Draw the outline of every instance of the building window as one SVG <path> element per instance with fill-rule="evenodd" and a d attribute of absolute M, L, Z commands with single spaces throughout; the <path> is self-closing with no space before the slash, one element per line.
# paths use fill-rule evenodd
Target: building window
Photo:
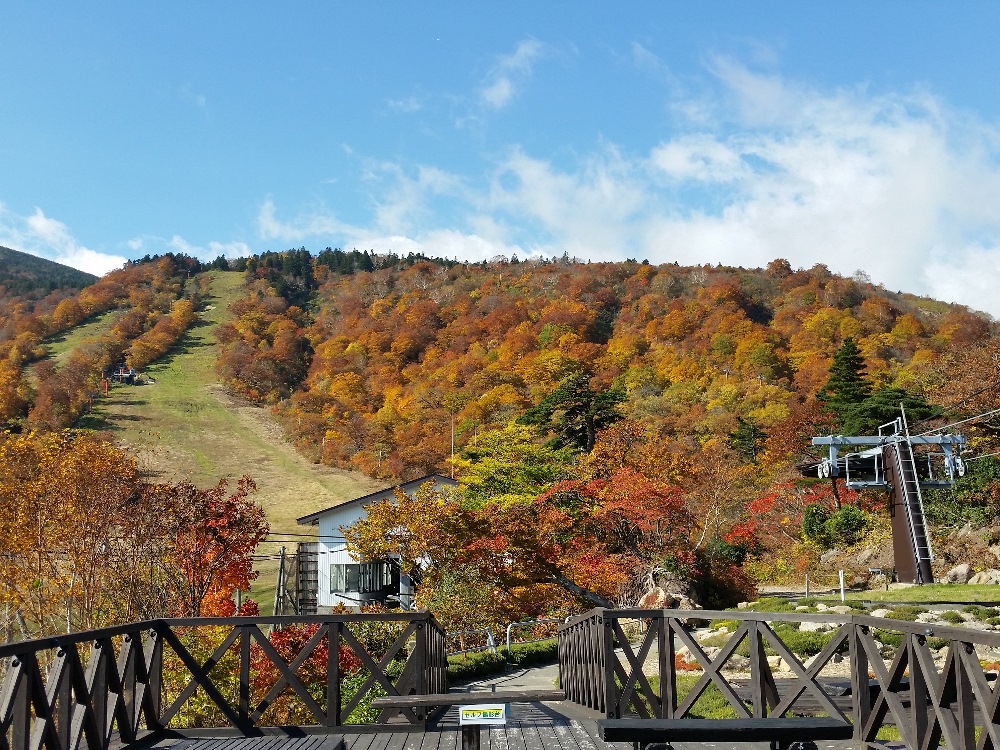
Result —
<path fill-rule="evenodd" d="M 385 561 L 376 561 L 363 563 L 331 564 L 330 571 L 330 593 L 363 594 L 377 593 L 392 585 L 392 571 Z"/>

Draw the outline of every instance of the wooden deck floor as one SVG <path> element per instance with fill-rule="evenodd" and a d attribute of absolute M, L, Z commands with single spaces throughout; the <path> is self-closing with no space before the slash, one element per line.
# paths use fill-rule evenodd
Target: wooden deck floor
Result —
<path fill-rule="evenodd" d="M 461 750 L 460 732 L 457 721 L 457 710 L 453 709 L 426 730 L 417 732 L 394 731 L 378 733 L 317 734 L 300 737 L 287 736 L 190 738 L 164 740 L 153 747 L 165 750 Z M 507 726 L 482 728 L 481 750 L 632 750 L 631 743 L 618 742 L 608 743 L 598 738 L 596 720 L 565 714 L 549 704 L 514 704 Z M 674 750 L 702 750 L 707 747 L 716 750 L 768 750 L 768 743 L 734 743 L 673 743 Z M 854 750 L 854 742 L 818 742 L 819 750 Z"/>

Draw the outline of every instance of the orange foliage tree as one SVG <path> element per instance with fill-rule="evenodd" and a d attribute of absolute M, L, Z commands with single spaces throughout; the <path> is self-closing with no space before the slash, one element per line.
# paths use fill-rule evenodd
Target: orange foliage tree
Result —
<path fill-rule="evenodd" d="M 267 529 L 262 510 L 247 499 L 253 483 L 244 478 L 235 492 L 227 496 L 224 482 L 208 491 L 188 485 L 150 485 L 140 478 L 134 457 L 97 436 L 64 432 L 0 434 L 0 602 L 8 616 L 8 634 L 16 623 L 25 636 L 94 627 L 110 623 L 182 614 L 231 612 L 230 598 L 235 587 L 245 588 L 253 576 L 250 554 Z"/>
<path fill-rule="evenodd" d="M 425 485 L 412 499 L 400 494 L 392 501 L 384 501 L 369 507 L 367 517 L 344 529 L 349 549 L 367 558 L 397 557 L 406 570 L 417 572 L 424 580 L 418 596 L 422 604 L 436 599 L 439 588 L 455 593 L 454 578 L 475 580 L 474 590 L 468 595 L 480 600 L 493 599 L 489 611 L 476 613 L 485 620 L 530 615 L 579 602 L 606 607 L 631 596 L 632 582 L 668 556 L 685 556 L 693 523 L 679 488 L 645 478 L 626 467 L 606 479 L 559 481 L 531 502 L 488 502 L 470 504 L 458 496 L 438 492 Z M 457 615 L 435 609 L 443 619 L 453 621 Z"/>
<path fill-rule="evenodd" d="M 228 480 L 222 479 L 214 488 L 200 489 L 188 482 L 163 487 L 167 497 L 166 504 L 171 510 L 172 519 L 168 528 L 172 538 L 169 569 L 173 574 L 174 588 L 178 593 L 178 609 L 183 616 L 231 616 L 235 611 L 232 595 L 237 589 L 246 590 L 257 575 L 253 569 L 251 556 L 258 543 L 266 537 L 269 527 L 262 508 L 248 498 L 256 489 L 254 481 L 245 475 L 238 482 L 234 492 L 227 494 Z"/>

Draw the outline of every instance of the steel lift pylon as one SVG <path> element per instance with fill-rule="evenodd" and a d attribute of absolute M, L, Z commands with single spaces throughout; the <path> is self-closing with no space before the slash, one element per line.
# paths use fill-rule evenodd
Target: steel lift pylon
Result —
<path fill-rule="evenodd" d="M 965 465 L 959 454 L 966 444 L 965 436 L 958 434 L 922 435 L 910 436 L 904 412 L 901 417 L 879 428 L 879 434 L 874 436 L 829 436 L 812 438 L 812 445 L 828 447 L 828 456 L 815 466 L 803 470 L 803 474 L 821 478 L 844 477 L 846 486 L 851 489 L 880 488 L 890 492 L 894 558 L 897 581 L 919 584 L 934 582 L 931 567 L 934 557 L 925 519 L 922 489 L 933 487 L 948 487 L 954 484 L 956 478 L 965 474 Z M 938 449 L 917 455 L 913 446 L 934 446 Z"/>

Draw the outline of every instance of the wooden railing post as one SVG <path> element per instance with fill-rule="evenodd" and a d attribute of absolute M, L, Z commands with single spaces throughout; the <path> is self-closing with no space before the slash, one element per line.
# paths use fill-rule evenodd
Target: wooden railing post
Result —
<path fill-rule="evenodd" d="M 110 643 L 102 640 L 93 640 L 87 667 L 87 686 L 90 698 L 93 723 L 101 745 L 98 747 L 102 749 L 109 734 L 108 727 L 108 700 L 107 647 Z M 90 750 L 99 750 L 92 746 Z"/>
<path fill-rule="evenodd" d="M 146 716 L 146 727 L 153 732 L 163 728 L 161 722 L 162 698 L 163 651 L 162 647 L 163 637 L 154 629 L 149 629 L 144 646 L 144 650 L 146 669 L 146 690 L 148 701 L 143 702 L 149 707 Z"/>
<path fill-rule="evenodd" d="M 238 710 L 240 719 L 247 724 L 253 724 L 250 720 L 250 672 L 251 642 L 252 638 L 251 629 L 256 629 L 256 626 L 240 626 L 240 650 L 239 665 L 240 663 Z"/>
<path fill-rule="evenodd" d="M 759 631 L 759 622 L 751 621 L 747 623 L 748 628 L 747 641 L 749 648 L 749 655 L 750 679 L 752 706 L 752 714 L 754 718 L 764 718 L 767 714 L 767 710 L 764 695 L 764 671 L 767 666 Z"/>
<path fill-rule="evenodd" d="M 854 738 L 855 744 L 859 746 L 864 740 L 864 730 L 871 713 L 871 688 L 868 675 L 868 659 L 860 638 L 861 634 L 869 632 L 867 626 L 853 624 L 849 638 L 849 655 L 851 675 L 851 685 Z"/>
<path fill-rule="evenodd" d="M 612 624 L 612 619 L 607 609 L 601 609 L 598 621 L 602 626 L 602 651 L 604 662 L 605 713 L 608 718 L 621 718 L 618 703 L 618 691 L 616 687 L 614 664 L 617 657 L 614 652 L 614 634 Z"/>
<path fill-rule="evenodd" d="M 136 738 L 135 733 L 138 707 L 137 703 L 138 693 L 139 660 L 142 652 L 141 634 L 135 633 L 128 633 L 123 636 L 122 644 L 117 661 L 117 672 L 119 680 L 120 697 L 128 725 L 123 727 L 119 721 L 119 730 L 120 740 L 124 743 L 134 742 Z"/>
<path fill-rule="evenodd" d="M 30 671 L 27 667 L 27 659 L 35 658 L 34 654 L 13 657 L 10 662 L 0 695 L 0 715 L 9 710 L 11 731 L 10 750 L 28 750 L 30 746 L 30 735 L 31 721 L 29 697 L 32 689 Z"/>
<path fill-rule="evenodd" d="M 416 624 L 416 666 L 416 694 L 423 695 L 429 694 L 428 686 L 429 682 L 427 673 L 428 667 L 428 655 L 429 615 L 425 615 L 424 620 Z M 418 721 L 424 721 L 426 709 L 421 707 L 415 711 Z"/>
<path fill-rule="evenodd" d="M 918 749 L 924 748 L 929 728 L 929 722 L 927 682 L 916 651 L 923 647 L 925 642 L 925 636 L 909 633 L 906 637 L 905 646 L 908 652 L 909 673 L 910 703 L 913 727 Z"/>
<path fill-rule="evenodd" d="M 56 732 L 61 748 L 68 748 L 70 743 L 73 706 L 72 671 L 73 661 L 67 658 L 67 649 L 76 647 L 73 645 L 60 647 L 57 651 L 56 662 L 50 670 L 50 675 L 55 674 L 60 681 L 55 691 L 57 704 L 55 715 L 57 725 Z"/>
<path fill-rule="evenodd" d="M 341 632 L 342 622 L 328 622 L 327 626 L 328 652 L 327 656 L 326 727 L 335 727 L 340 725 L 341 699 L 341 682 L 339 654 L 340 650 Z"/>
<path fill-rule="evenodd" d="M 672 623 L 666 611 L 661 609 L 658 617 L 654 620 L 657 624 L 658 630 L 658 644 L 659 672 L 661 700 L 660 705 L 660 718 L 673 719 L 677 705 L 675 650 Z"/>
<path fill-rule="evenodd" d="M 959 649 L 963 650 L 969 655 L 975 655 L 974 644 L 952 641 L 949 648 L 955 653 L 956 687 L 956 708 L 955 713 L 958 723 L 960 741 L 958 750 L 973 750 L 977 745 L 975 718 L 975 697 L 969 673 L 964 660 L 959 657 Z"/>

